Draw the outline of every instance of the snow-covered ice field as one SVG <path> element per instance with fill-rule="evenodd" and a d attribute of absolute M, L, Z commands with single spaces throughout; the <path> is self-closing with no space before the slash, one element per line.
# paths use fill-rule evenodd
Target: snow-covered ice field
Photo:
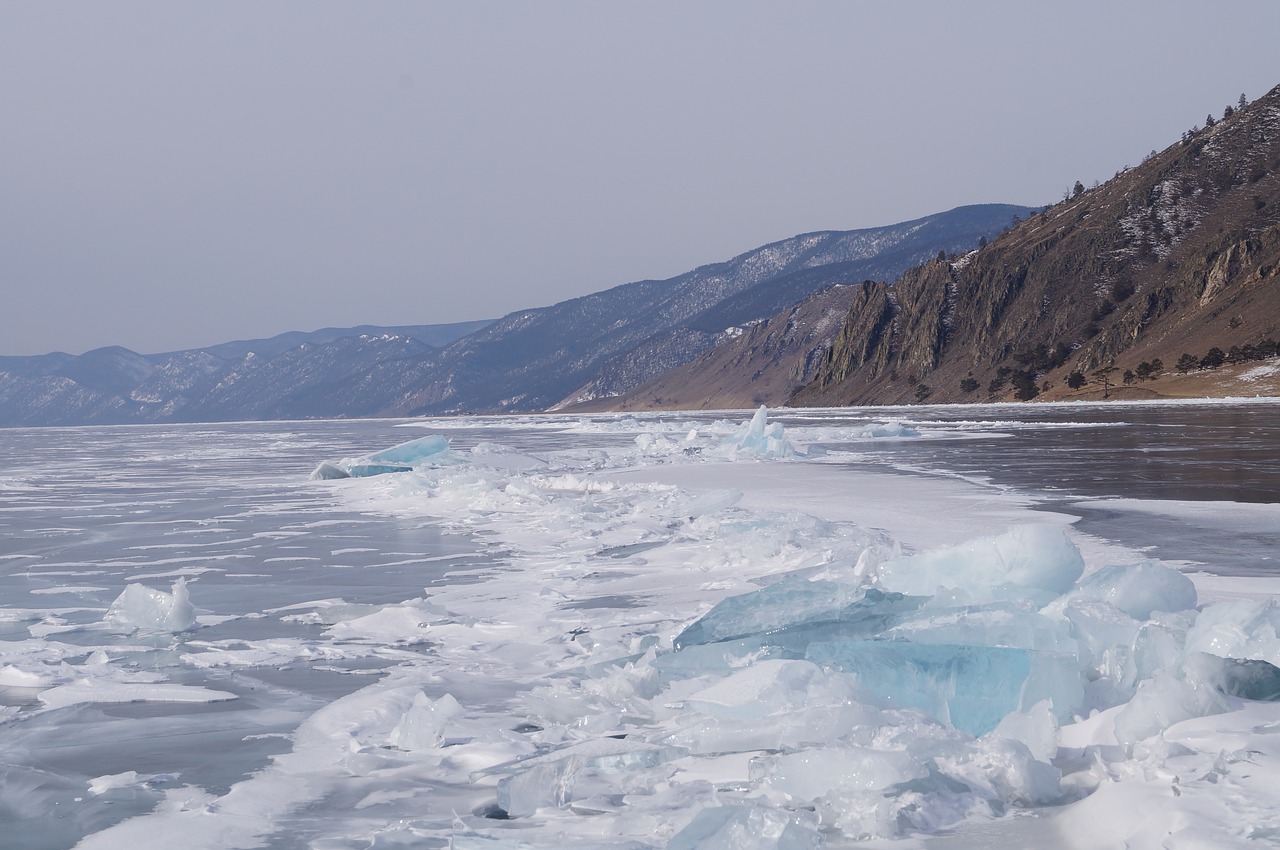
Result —
<path fill-rule="evenodd" d="M 1251 847 L 1280 845 L 1280 576 L 1280 436 L 1274 404 L 1035 406 L 591 417 L 541 416 L 381 421 L 7 430 L 0 452 L 0 845 L 28 848 L 410 848 Z"/>

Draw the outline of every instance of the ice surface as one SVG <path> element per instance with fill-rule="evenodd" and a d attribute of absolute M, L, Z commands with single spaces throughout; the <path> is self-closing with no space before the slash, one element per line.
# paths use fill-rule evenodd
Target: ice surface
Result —
<path fill-rule="evenodd" d="M 148 548 L 90 565 L 47 563 L 117 591 L 145 569 L 186 569 L 207 559 L 210 527 L 223 528 L 246 575 L 203 574 L 198 597 L 235 618 L 199 633 L 122 633 L 101 623 L 106 598 L 87 596 L 98 608 L 1 611 L 0 682 L 21 707 L 0 712 L 11 764 L 30 758 L 27 739 L 73 748 L 112 722 L 185 741 L 183 756 L 234 743 L 209 758 L 237 765 L 229 779 L 194 771 L 158 781 L 105 772 L 167 769 L 119 757 L 80 768 L 64 799 L 88 806 L 80 847 L 389 846 L 643 850 L 672 847 L 928 846 L 911 834 L 947 831 L 942 846 L 1053 846 L 1087 831 L 1070 818 L 1117 822 L 1143 806 L 1156 826 L 1125 827 L 1154 848 L 1170 830 L 1184 829 L 1169 846 L 1257 846 L 1280 831 L 1280 704 L 1275 611 L 1270 603 L 1237 604 L 1202 589 L 1203 612 L 1182 575 L 1064 526 L 1035 525 L 1029 497 L 1008 498 L 958 480 L 917 476 L 865 475 L 840 452 L 822 467 L 787 439 L 910 438 L 910 425 L 864 427 L 873 412 L 834 427 L 793 428 L 836 413 L 789 414 L 787 433 L 760 410 L 737 421 L 648 416 L 570 421 L 523 417 L 405 423 L 460 435 L 456 452 L 440 436 L 329 464 L 344 477 L 362 465 L 411 470 L 319 487 L 289 482 L 275 507 L 215 490 L 213 520 L 191 522 L 190 548 L 156 567 L 156 551 L 184 538 L 158 513 Z M 39 797 L 10 773 L 0 776 L 0 807 Z M 474 542 L 456 562 L 415 531 Z M 217 682 L 236 683 L 238 711 L 178 704 L 230 698 Z M 172 700 L 136 709 L 75 709 L 77 703 Z M 51 629 L 67 630 L 77 643 L 57 644 Z M 1112 846 L 1109 833 L 1079 846 Z M 1186 841 L 1192 813 L 1199 845 Z M 31 811 L 60 812 L 37 798 Z M 235 763 L 240 745 L 256 755 Z"/>
<path fill-rule="evenodd" d="M 171 632 L 183 632 L 196 626 L 195 610 L 190 600 L 185 579 L 180 578 L 172 583 L 172 591 L 168 593 L 139 584 L 129 584 L 116 600 L 112 603 L 105 617 L 105 621 L 113 626 L 122 628 Z"/>

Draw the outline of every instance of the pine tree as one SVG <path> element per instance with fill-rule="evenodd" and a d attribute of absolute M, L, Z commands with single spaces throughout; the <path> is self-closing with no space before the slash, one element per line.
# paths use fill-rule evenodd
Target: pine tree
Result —
<path fill-rule="evenodd" d="M 1111 376 L 1119 368 L 1113 365 L 1097 369 L 1092 372 L 1093 377 L 1102 383 L 1104 392 L 1104 399 L 1109 398 L 1109 391 L 1112 385 Z"/>

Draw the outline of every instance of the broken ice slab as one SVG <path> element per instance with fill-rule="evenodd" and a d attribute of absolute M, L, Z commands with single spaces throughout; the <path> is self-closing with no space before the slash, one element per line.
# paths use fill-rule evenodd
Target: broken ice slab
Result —
<path fill-rule="evenodd" d="M 762 405 L 756 412 L 751 420 L 743 425 L 738 431 L 723 440 L 718 448 L 719 453 L 726 453 L 732 458 L 743 455 L 774 458 L 791 456 L 796 453 L 796 448 L 783 436 L 783 426 L 779 423 L 767 423 L 767 407 Z"/>
<path fill-rule="evenodd" d="M 1106 602 L 1136 620 L 1149 620 L 1155 611 L 1176 612 L 1193 609 L 1197 603 L 1197 593 L 1191 580 L 1181 573 L 1155 561 L 1135 564 L 1106 566 L 1087 576 L 1066 596 L 1066 600 L 1094 600 Z"/>
<path fill-rule="evenodd" d="M 1225 711 L 1228 707 L 1223 697 L 1212 687 L 1204 683 L 1195 683 L 1181 679 L 1163 671 L 1140 683 L 1134 696 L 1116 715 L 1114 728 L 1116 740 L 1121 744 L 1128 746 L 1157 734 L 1162 733 L 1171 726 L 1182 721 Z"/>
<path fill-rule="evenodd" d="M 172 592 L 168 593 L 139 584 L 131 584 L 113 601 L 104 618 L 109 625 L 123 628 L 172 632 L 177 633 L 193 628 L 196 623 L 194 608 L 190 601 L 185 579 L 179 579 L 172 584 Z"/>
<path fill-rule="evenodd" d="M 784 793 L 794 801 L 809 802 L 825 796 L 834 789 L 861 791 L 880 791 L 898 784 L 927 778 L 928 772 L 922 762 L 906 749 L 888 750 L 838 744 L 756 759 L 751 766 L 753 775 L 759 773 L 766 776 L 770 789 Z"/>
<path fill-rule="evenodd" d="M 686 754 L 682 749 L 620 738 L 604 737 L 575 742 L 550 751 L 522 757 L 485 768 L 472 774 L 473 778 L 482 776 L 525 771 L 536 766 L 557 763 L 571 758 L 577 760 L 582 766 L 608 773 L 616 773 L 642 769 L 681 757 Z"/>
<path fill-rule="evenodd" d="M 310 476 L 310 480 L 334 480 L 369 477 L 386 474 L 409 472 L 413 470 L 412 466 L 400 464 L 380 463 L 373 463 L 360 459 L 345 459 L 336 463 L 327 461 L 320 463 Z"/>
<path fill-rule="evenodd" d="M 666 844 L 667 850 L 816 850 L 825 846 L 825 840 L 812 813 L 781 810 L 750 804 L 736 804 L 703 809 Z"/>
<path fill-rule="evenodd" d="M 557 761 L 536 765 L 516 775 L 504 777 L 499 781 L 497 788 L 497 805 L 509 817 L 524 817 L 534 814 L 539 808 L 562 807 L 571 802 L 578 774 L 582 768 L 581 760 L 567 757 Z"/>
<path fill-rule="evenodd" d="M 418 693 L 398 724 L 392 730 L 388 739 L 389 745 L 408 751 L 426 750 L 438 748 L 444 740 L 447 726 L 465 714 L 465 710 L 450 693 L 433 702 L 425 693 Z"/>
<path fill-rule="evenodd" d="M 1272 599 L 1236 599 L 1207 605 L 1200 612 L 1186 636 L 1186 650 L 1202 652 L 1225 658 L 1263 660 L 1280 667 L 1280 609 Z"/>
<path fill-rule="evenodd" d="M 776 659 L 759 661 L 685 697 L 684 705 L 702 714 L 725 720 L 754 720 L 783 712 L 800 711 L 812 703 L 843 703 L 852 700 L 853 694 L 841 678 L 829 677 L 815 664 L 801 660 Z"/>
<path fill-rule="evenodd" d="M 680 727 L 662 740 L 698 755 L 716 755 L 757 751 L 788 751 L 819 745 L 876 728 L 881 721 L 879 709 L 846 699 L 797 703 L 799 707 L 756 718 L 727 719 L 715 713 L 699 714 L 690 711 Z M 686 704 L 687 709 L 716 709 L 711 704 Z"/>
<path fill-rule="evenodd" d="M 820 623 L 844 623 L 857 633 L 870 635 L 884 630 L 897 622 L 904 614 L 917 608 L 921 600 L 838 582 L 822 580 L 811 581 L 794 577 L 780 580 L 759 590 L 724 599 L 677 636 L 673 644 L 677 649 L 761 634 L 769 635 Z"/>
<path fill-rule="evenodd" d="M 350 473 L 334 463 L 327 461 L 323 461 L 317 467 L 310 476 L 311 480 L 338 480 L 352 477 Z"/>
<path fill-rule="evenodd" d="M 643 770 L 684 756 L 687 752 L 680 748 L 612 738 L 604 738 L 580 742 L 548 752 L 503 763 L 477 772 L 474 776 L 505 774 L 499 781 L 497 789 L 497 805 L 510 817 L 530 816 L 539 808 L 563 807 L 575 799 L 575 788 L 584 774 L 617 774 Z"/>
<path fill-rule="evenodd" d="M 413 466 L 430 457 L 446 452 L 449 447 L 447 439 L 440 435 L 428 435 L 371 454 L 366 457 L 367 462 Z"/>
<path fill-rule="evenodd" d="M 991 731 L 1010 712 L 1027 710 L 1041 700 L 1050 700 L 1056 714 L 1066 714 L 1080 703 L 1083 693 L 1075 656 L 1062 653 L 1044 652 L 1010 647 L 927 644 L 904 641 L 862 640 L 810 644 L 806 655 L 807 659 L 853 675 L 858 684 L 892 708 L 916 708 L 936 719 L 975 736 Z"/>
<path fill-rule="evenodd" d="M 1071 653 L 1077 652 L 1077 643 L 1066 620 L 1045 615 L 1024 605 L 1010 602 L 997 602 L 984 605 L 949 607 L 923 607 L 883 633 L 884 638 L 922 643 L 946 643 L 962 645 L 986 645 Z"/>
<path fill-rule="evenodd" d="M 408 465 L 387 463 L 380 463 L 362 462 L 351 465 L 348 470 L 349 476 L 357 478 L 396 473 L 409 472 L 414 468 Z"/>
<path fill-rule="evenodd" d="M 1029 599 L 1044 605 L 1070 589 L 1083 572 L 1084 563 L 1079 551 L 1059 527 L 1045 524 L 1032 524 L 1012 528 L 1004 534 L 993 538 L 981 538 L 915 555 L 907 556 L 884 562 L 876 568 L 877 587 L 916 596 L 947 595 L 959 601 L 979 603 L 1005 599 Z"/>
<path fill-rule="evenodd" d="M 449 447 L 447 439 L 440 435 L 428 435 L 358 458 L 347 458 L 336 462 L 326 461 L 320 463 L 310 476 L 311 480 L 331 480 L 355 477 L 364 477 L 412 471 L 416 466 L 429 461 L 443 460 L 447 455 Z"/>

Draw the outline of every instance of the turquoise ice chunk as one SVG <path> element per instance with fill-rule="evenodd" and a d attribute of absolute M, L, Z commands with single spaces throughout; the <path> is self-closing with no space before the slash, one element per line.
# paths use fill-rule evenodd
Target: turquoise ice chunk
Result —
<path fill-rule="evenodd" d="M 400 444 L 369 455 L 362 460 L 370 464 L 383 463 L 413 466 L 427 458 L 447 451 L 449 447 L 447 439 L 440 435 L 430 435 Z"/>
<path fill-rule="evenodd" d="M 1023 688 L 1032 670 L 1033 651 L 1017 648 L 867 640 L 811 644 L 806 654 L 808 660 L 852 674 L 860 684 L 890 707 L 918 709 L 940 721 L 976 736 L 994 729 L 1004 716 L 1020 707 Z"/>

